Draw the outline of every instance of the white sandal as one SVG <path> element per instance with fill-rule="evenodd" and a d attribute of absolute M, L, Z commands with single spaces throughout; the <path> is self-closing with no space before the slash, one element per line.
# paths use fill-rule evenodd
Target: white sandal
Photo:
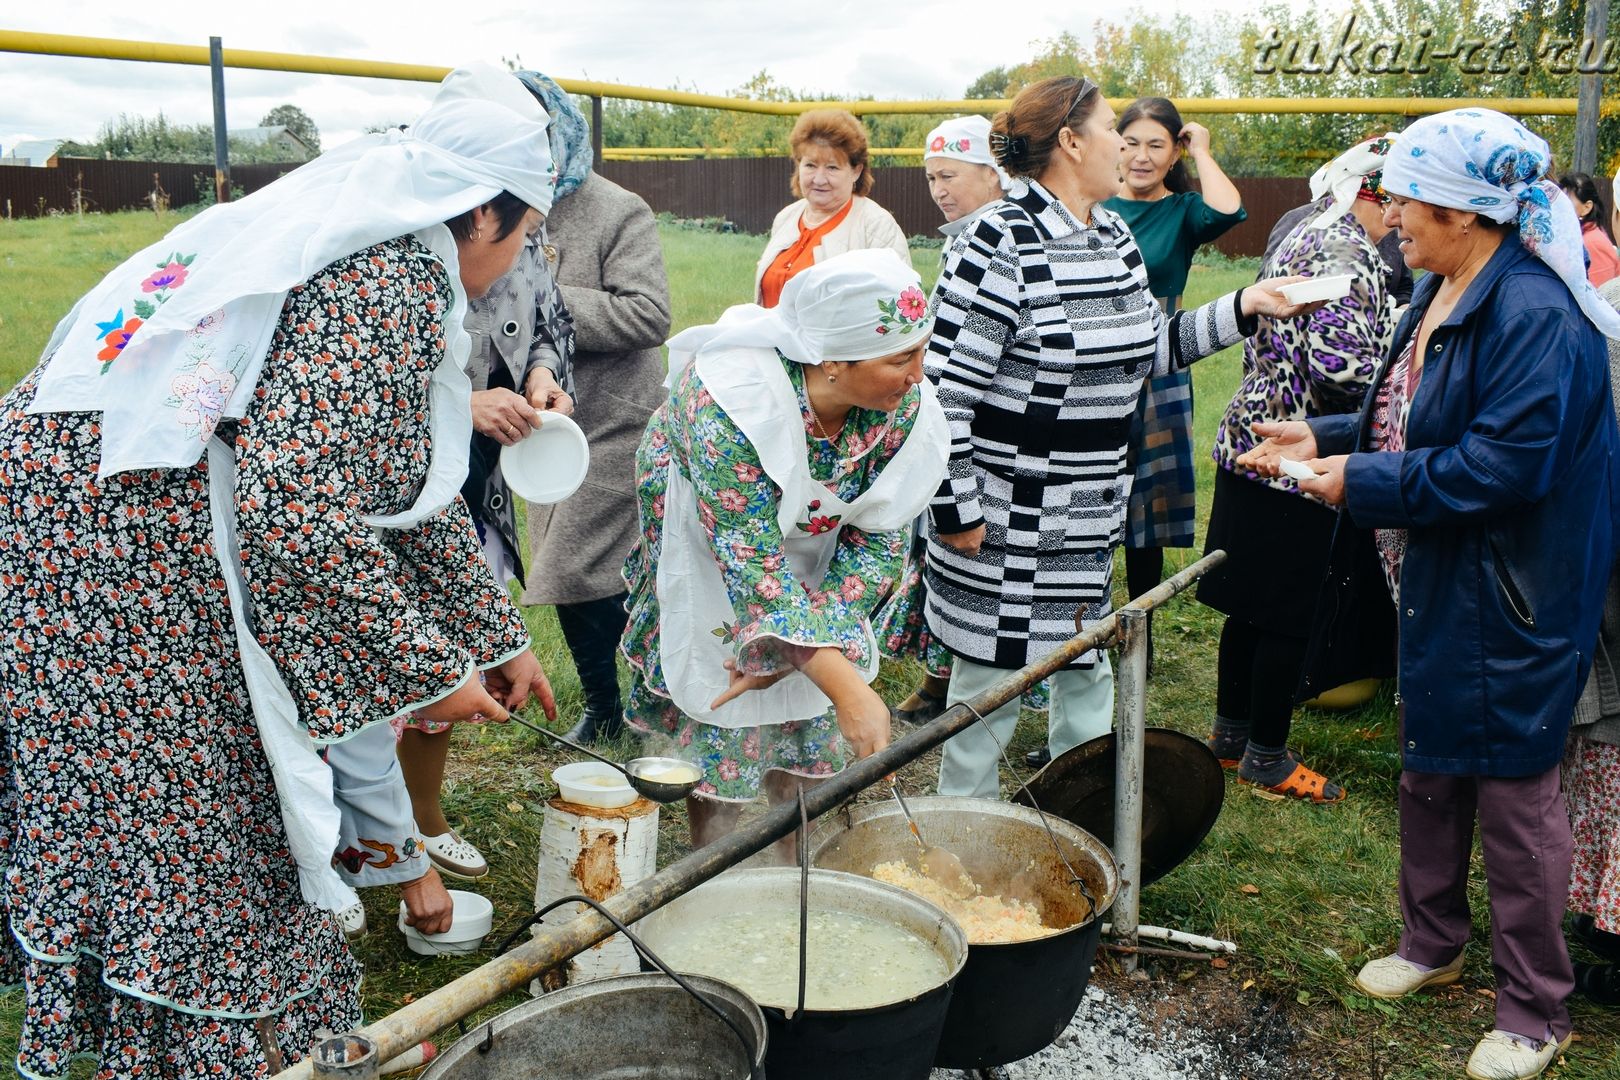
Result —
<path fill-rule="evenodd" d="M 460 880 L 475 880 L 486 876 L 489 871 L 487 860 L 476 846 L 465 840 L 453 831 L 425 838 L 424 846 L 431 860 L 440 872 Z"/>
<path fill-rule="evenodd" d="M 354 942 L 365 936 L 368 931 L 366 911 L 363 903 L 358 902 L 335 913 L 336 920 L 347 941 Z"/>

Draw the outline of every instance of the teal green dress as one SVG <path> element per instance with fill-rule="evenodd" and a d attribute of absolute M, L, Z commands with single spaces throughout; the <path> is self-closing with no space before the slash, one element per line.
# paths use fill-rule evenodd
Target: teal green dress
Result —
<path fill-rule="evenodd" d="M 1189 547 L 1194 543 L 1196 509 L 1192 436 L 1192 393 L 1190 373 L 1184 370 L 1146 382 L 1133 427 L 1128 464 L 1134 474 L 1126 527 L 1125 546 L 1134 548 Z M 1103 205 L 1120 215 L 1131 230 L 1142 253 L 1152 295 L 1160 300 L 1168 313 L 1178 310 L 1197 247 L 1212 241 L 1248 217 L 1243 208 L 1229 215 L 1210 208 L 1198 192 L 1181 192 L 1153 202 L 1111 198 Z"/>

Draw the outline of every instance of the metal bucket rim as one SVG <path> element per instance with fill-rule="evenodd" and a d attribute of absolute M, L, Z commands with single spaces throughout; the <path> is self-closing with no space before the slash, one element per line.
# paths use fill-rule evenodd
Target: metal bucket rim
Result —
<path fill-rule="evenodd" d="M 1066 927 L 1054 928 L 1042 935 L 1011 942 L 969 942 L 970 949 L 1006 949 L 1046 942 L 1077 931 L 1082 931 L 1103 918 L 1117 898 L 1120 882 L 1117 863 L 1107 845 L 1089 832 L 1052 812 L 1038 812 L 1032 808 L 996 800 L 959 796 L 918 796 L 907 800 L 915 816 L 921 819 L 932 809 L 966 811 L 983 815 L 1008 819 L 1040 829 L 1042 815 L 1055 834 L 1062 836 L 1096 859 L 1105 880 L 1103 895 L 1098 897 L 1090 917 Z M 840 835 L 861 824 L 892 816 L 903 821 L 903 814 L 892 802 L 875 801 L 858 805 L 846 805 L 821 817 L 811 832 L 810 842 L 812 865 L 818 855 Z M 885 884 L 859 874 L 855 876 L 879 884 Z"/>
<path fill-rule="evenodd" d="M 886 896 L 895 902 L 936 920 L 957 948 L 956 958 L 944 957 L 949 971 L 939 982 L 925 990 L 906 998 L 856 1009 L 805 1009 L 803 1015 L 811 1016 L 859 1017 L 907 1006 L 954 984 L 966 965 L 972 945 L 955 919 L 942 909 L 914 893 L 862 875 L 813 867 L 810 871 L 812 887 L 817 879 L 828 879 L 849 889 L 864 890 Z M 798 893 L 800 869 L 794 866 L 735 868 L 718 874 L 645 916 L 631 927 L 645 941 L 647 937 L 646 927 L 649 921 L 665 917 L 670 910 L 707 887 L 722 882 L 740 887 L 759 879 L 772 883 L 791 879 L 791 892 Z M 754 1002 L 762 1010 L 788 1015 L 789 1008 Z M 657 953 L 657 947 L 648 941 L 648 947 Z M 867 914 L 858 910 L 852 914 Z M 681 972 L 687 978 L 695 977 Z"/>
<path fill-rule="evenodd" d="M 466 1035 L 436 1057 L 421 1075 L 419 1080 L 435 1080 L 471 1053 L 475 1053 L 486 1028 L 492 1028 L 496 1038 L 508 1028 L 525 1022 L 540 1014 L 566 1006 L 573 1001 L 620 989 L 666 988 L 685 997 L 690 996 L 663 972 L 633 972 L 590 980 L 565 987 L 517 1005 L 469 1029 Z M 709 975 L 682 972 L 683 976 L 700 992 L 711 995 L 736 1008 L 742 1025 L 754 1038 L 752 1065 L 756 1070 L 763 1066 L 766 1054 L 768 1030 L 761 1006 L 735 985 Z M 729 1040 L 735 1036 L 727 1029 L 723 1036 Z"/>

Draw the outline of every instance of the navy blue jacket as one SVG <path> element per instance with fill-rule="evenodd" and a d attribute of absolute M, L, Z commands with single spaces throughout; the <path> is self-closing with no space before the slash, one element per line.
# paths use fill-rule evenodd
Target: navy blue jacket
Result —
<path fill-rule="evenodd" d="M 1335 532 L 1335 565 L 1361 568 L 1360 580 L 1333 583 L 1388 591 L 1372 561 L 1351 559 L 1344 550 L 1356 530 L 1399 526 L 1409 530 L 1395 609 L 1405 768 L 1421 772 L 1509 777 L 1535 775 L 1555 766 L 1563 754 L 1569 718 L 1592 661 L 1620 512 L 1616 455 L 1620 450 L 1603 339 L 1552 271 L 1509 236 L 1481 271 L 1451 315 L 1431 331 L 1418 390 L 1408 415 L 1405 453 L 1355 453 L 1345 470 L 1346 509 Z M 1310 421 L 1322 456 L 1368 449 L 1374 392 L 1359 416 L 1329 416 Z M 1380 384 L 1440 286 L 1433 273 L 1420 282 L 1375 383 Z M 1350 606 L 1329 591 L 1318 620 Z"/>

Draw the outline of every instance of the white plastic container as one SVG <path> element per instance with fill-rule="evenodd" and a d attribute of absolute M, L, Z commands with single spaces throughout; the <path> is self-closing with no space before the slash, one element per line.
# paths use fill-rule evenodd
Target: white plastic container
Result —
<path fill-rule="evenodd" d="M 605 764 L 593 761 L 566 764 L 554 770 L 552 776 L 564 800 L 581 805 L 608 808 L 627 806 L 636 800 L 637 794 L 622 774 Z"/>
<path fill-rule="evenodd" d="M 459 955 L 477 952 L 490 931 L 493 920 L 493 906 L 490 900 L 480 894 L 458 890 L 448 890 L 454 906 L 451 928 L 439 934 L 425 935 L 405 923 L 407 912 L 405 904 L 401 901 L 398 925 L 410 950 L 421 955 Z"/>
<path fill-rule="evenodd" d="M 536 412 L 540 426 L 517 443 L 503 448 L 500 455 L 501 473 L 509 487 L 528 503 L 541 505 L 561 502 L 573 494 L 582 484 L 589 468 L 590 456 L 588 442 L 583 432 L 571 418 L 556 412 Z"/>
<path fill-rule="evenodd" d="M 1339 274 L 1314 277 L 1298 282 L 1278 287 L 1277 291 L 1281 293 L 1292 303 L 1305 303 L 1319 301 L 1331 301 L 1343 298 L 1349 293 L 1354 279 L 1352 274 Z"/>

